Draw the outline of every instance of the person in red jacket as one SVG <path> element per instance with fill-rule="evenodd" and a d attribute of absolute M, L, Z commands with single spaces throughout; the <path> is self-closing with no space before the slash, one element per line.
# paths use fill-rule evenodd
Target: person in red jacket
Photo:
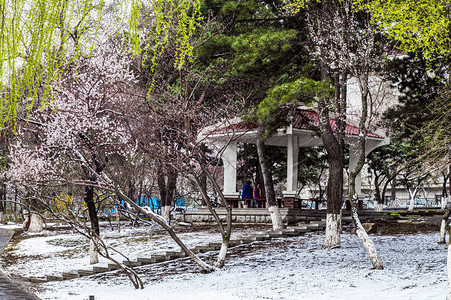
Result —
<path fill-rule="evenodd" d="M 256 187 L 254 189 L 254 200 L 256 200 L 258 209 L 263 207 L 263 199 L 264 201 L 263 192 L 260 183 L 257 183 Z"/>

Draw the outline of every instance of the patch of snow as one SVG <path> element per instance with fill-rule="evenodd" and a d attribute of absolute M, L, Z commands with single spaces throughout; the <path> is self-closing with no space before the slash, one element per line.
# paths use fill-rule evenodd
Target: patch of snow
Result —
<path fill-rule="evenodd" d="M 277 240 L 288 241 L 281 246 L 253 247 L 255 251 L 244 256 L 226 260 L 226 267 L 210 274 L 196 273 L 182 273 L 164 276 L 159 280 L 153 280 L 159 265 L 151 265 L 138 268 L 145 285 L 144 290 L 135 290 L 122 274 L 106 280 L 97 280 L 92 277 L 87 277 L 66 281 L 41 284 L 38 296 L 43 299 L 87 299 L 89 295 L 94 295 L 96 300 L 109 299 L 216 299 L 308 299 L 323 300 L 330 299 L 347 300 L 352 299 L 367 300 L 380 298 L 385 300 L 396 299 L 444 299 L 446 295 L 446 245 L 437 245 L 437 234 L 425 234 L 390 236 L 372 236 L 384 263 L 385 270 L 372 270 L 370 262 L 361 243 L 356 236 L 345 233 L 342 236 L 342 248 L 332 249 L 321 249 L 324 238 L 324 234 L 313 234 Z M 195 241 L 199 242 L 199 237 L 192 233 L 184 238 L 189 239 L 191 234 Z"/>

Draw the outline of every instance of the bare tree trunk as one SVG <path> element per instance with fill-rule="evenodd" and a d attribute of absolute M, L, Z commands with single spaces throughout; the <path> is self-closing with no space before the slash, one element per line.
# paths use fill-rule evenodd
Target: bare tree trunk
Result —
<path fill-rule="evenodd" d="M 162 215 L 170 225 L 170 215 L 171 205 L 173 201 L 174 196 L 176 187 L 176 182 L 178 173 L 174 168 L 162 162 L 160 162 L 158 166 L 157 173 L 157 181 L 160 193 L 161 201 L 161 209 Z M 168 179 L 166 183 L 165 177 Z"/>
<path fill-rule="evenodd" d="M 391 202 L 390 207 L 391 207 L 395 204 L 396 196 L 396 177 L 394 177 L 391 182 Z"/>
<path fill-rule="evenodd" d="M 99 225 L 97 214 L 97 212 L 94 200 L 94 188 L 91 186 L 87 186 L 85 189 L 85 198 L 84 200 L 87 206 L 90 221 L 92 234 L 91 235 L 92 237 L 101 235 L 100 234 Z M 93 246 L 94 244 L 94 247 L 90 248 L 90 263 L 93 264 L 98 263 L 98 254 L 97 247 L 95 247 L 95 243 L 96 242 L 91 240 L 91 246 Z"/>
<path fill-rule="evenodd" d="M 205 160 L 205 152 L 200 152 L 202 153 L 197 153 L 199 164 L 202 170 L 200 176 L 195 175 L 195 179 L 197 184 L 201 191 L 202 198 L 218 225 L 221 233 L 222 239 L 221 247 L 215 264 L 215 268 L 221 268 L 224 266 L 225 260 L 229 246 L 232 230 L 232 207 L 228 205 L 221 188 L 220 188 L 215 179 L 206 167 Z M 216 191 L 220 198 L 222 206 L 226 207 L 227 213 L 226 222 L 226 226 L 224 229 L 224 225 L 216 211 L 212 206 L 206 190 L 204 184 L 203 178 L 209 179 L 212 185 L 214 190 Z"/>
<path fill-rule="evenodd" d="M 6 198 L 6 185 L 4 184 L 2 184 L 0 199 L 0 223 L 5 223 L 6 217 L 5 218 L 6 210 L 6 206 L 5 208 L 6 202 L 4 201 Z"/>
<path fill-rule="evenodd" d="M 414 187 L 416 188 L 413 190 L 409 188 L 408 190 L 410 198 L 410 204 L 408 210 L 411 211 L 414 209 L 415 199 L 415 197 L 417 193 L 418 187 Z"/>
<path fill-rule="evenodd" d="M 204 172 L 202 172 L 200 176 L 200 185 L 202 190 L 207 191 L 207 174 Z M 203 157 L 205 157 L 207 152 L 207 148 L 205 144 L 203 143 L 202 143 L 199 148 L 201 153 L 200 155 Z M 208 196 L 206 201 L 203 196 L 201 199 L 201 205 L 203 206 L 207 206 L 207 203 L 209 200 Z"/>
<path fill-rule="evenodd" d="M 357 212 L 357 207 L 353 206 L 352 209 L 352 219 L 356 221 L 355 222 L 356 233 L 362 242 L 365 248 L 374 268 L 382 270 L 383 268 L 383 264 L 381 259 L 377 252 L 375 245 L 372 240 L 369 236 L 366 231 L 363 227 L 359 219 Z"/>
<path fill-rule="evenodd" d="M 274 187 L 271 173 L 268 167 L 265 148 L 264 145 L 263 136 L 265 129 L 264 125 L 261 123 L 259 123 L 257 134 L 257 147 L 258 157 L 260 164 L 262 172 L 268 211 L 269 211 L 272 220 L 273 230 L 281 230 L 283 227 L 283 223 L 279 208 L 276 202 Z"/>
<path fill-rule="evenodd" d="M 447 261 L 448 285 L 447 283 L 447 295 L 446 300 L 451 300 L 451 245 L 449 242 L 448 246 Z"/>
<path fill-rule="evenodd" d="M 120 233 L 120 216 L 119 207 L 120 203 L 119 202 L 116 208 L 116 218 L 118 233 Z"/>
<path fill-rule="evenodd" d="M 326 230 L 323 248 L 333 248 L 341 246 L 342 217 L 341 212 L 343 192 L 343 170 L 344 164 L 343 147 L 344 141 L 341 132 L 341 126 L 337 125 L 337 136 L 334 135 L 330 126 L 330 122 L 329 113 L 325 99 L 319 102 L 321 135 L 325 147 L 328 154 L 329 174 L 326 191 L 327 203 Z M 340 125 L 344 120 L 337 120 Z"/>
<path fill-rule="evenodd" d="M 447 208 L 445 208 L 445 210 L 444 214 L 442 218 L 440 232 L 439 244 L 445 244 L 446 242 L 446 227 L 448 223 L 449 216 L 451 215 L 451 210 L 450 210 Z"/>
<path fill-rule="evenodd" d="M 450 172 L 451 174 L 451 164 L 448 168 L 447 173 L 443 172 L 442 173 L 444 180 L 442 187 L 442 196 L 441 209 L 444 210 L 445 210 L 448 196 L 447 186 L 448 176 L 451 180 Z"/>
<path fill-rule="evenodd" d="M 356 178 L 361 171 L 364 165 L 366 157 L 365 152 L 367 131 L 368 131 L 366 126 L 368 109 L 368 77 L 364 76 L 361 84 L 362 98 L 362 112 L 359 126 L 358 155 L 359 153 L 358 161 L 354 169 L 350 171 L 349 182 L 349 198 L 352 208 L 351 217 L 356 230 L 356 233 L 360 239 L 375 269 L 383 269 L 382 261 L 371 238 L 369 236 L 361 224 L 357 211 L 358 209 L 358 196 L 356 192 Z"/>
<path fill-rule="evenodd" d="M 323 248 L 333 248 L 341 246 L 342 217 L 341 212 L 343 192 L 344 145 L 344 136 L 346 125 L 346 108 L 347 98 L 346 87 L 347 75 L 345 71 L 340 75 L 338 71 L 334 74 L 335 93 L 334 102 L 336 117 L 335 135 L 331 127 L 329 111 L 329 99 L 324 97 L 318 100 L 319 116 L 319 122 L 322 140 L 328 154 L 329 174 L 326 191 L 327 203 L 326 230 Z M 322 81 L 329 81 L 329 71 L 325 60 L 321 60 L 321 77 Z M 322 2 L 323 8 L 327 9 L 330 3 Z M 329 34 L 325 32 L 321 34 Z"/>

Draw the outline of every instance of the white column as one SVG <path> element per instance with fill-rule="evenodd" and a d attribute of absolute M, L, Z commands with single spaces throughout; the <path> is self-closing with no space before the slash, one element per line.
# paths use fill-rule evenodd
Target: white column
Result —
<path fill-rule="evenodd" d="M 223 153 L 222 158 L 224 166 L 224 190 L 223 192 L 225 197 L 230 198 L 238 198 L 239 194 L 236 190 L 237 161 L 237 142 L 232 140 L 226 147 Z"/>
<path fill-rule="evenodd" d="M 358 141 L 356 140 L 355 142 L 350 144 L 349 159 L 349 171 L 352 172 L 355 168 L 358 162 L 359 158 L 360 152 L 358 148 Z M 361 173 L 359 172 L 355 179 L 355 188 L 357 195 L 361 194 Z"/>
<path fill-rule="evenodd" d="M 291 131 L 287 131 L 287 190 L 283 193 L 286 197 L 292 195 L 293 197 L 296 195 L 298 178 L 298 159 L 299 147 L 298 138 L 293 135 Z"/>

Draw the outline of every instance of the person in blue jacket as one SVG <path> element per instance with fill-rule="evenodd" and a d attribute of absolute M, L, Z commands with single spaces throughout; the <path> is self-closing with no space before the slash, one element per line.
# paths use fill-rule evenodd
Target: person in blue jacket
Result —
<path fill-rule="evenodd" d="M 248 180 L 244 186 L 243 185 L 242 192 L 242 204 L 243 208 L 245 204 L 246 203 L 253 198 L 253 192 L 251 184 L 250 180 L 249 182 Z"/>

